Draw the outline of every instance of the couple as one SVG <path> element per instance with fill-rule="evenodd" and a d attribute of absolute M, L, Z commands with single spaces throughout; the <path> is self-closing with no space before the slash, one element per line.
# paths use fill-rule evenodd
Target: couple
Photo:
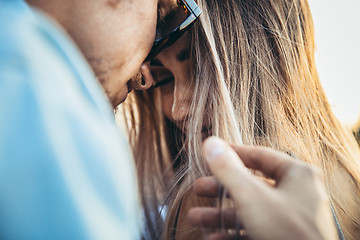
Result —
<path fill-rule="evenodd" d="M 353 141 L 332 116 L 318 81 L 314 64 L 311 14 L 305 1 L 260 2 L 254 1 L 196 1 L 203 13 L 198 22 L 175 43 L 158 54 L 162 44 L 156 44 L 149 56 L 156 30 L 158 36 L 168 36 L 170 26 L 175 25 L 192 6 L 178 6 L 187 1 L 163 0 L 53 1 L 31 0 L 0 1 L 1 67 L 1 152 L 1 238 L 10 239 L 139 239 L 141 226 L 135 172 L 128 144 L 117 131 L 109 102 L 114 108 L 124 101 L 130 89 L 147 90 L 130 96 L 123 108 L 140 180 L 140 191 L 149 238 L 187 238 L 189 233 L 195 236 L 210 224 L 217 224 L 219 212 L 213 208 L 193 208 L 212 202 L 220 181 L 228 191 L 238 211 L 231 223 L 238 222 L 253 239 L 291 238 L 336 239 L 336 233 L 327 193 L 346 237 L 356 237 L 358 230 L 358 189 L 359 175 L 356 149 L 352 147 Z M 269 186 L 246 171 L 242 162 L 248 167 L 262 172 L 276 181 L 275 187 Z M 257 147 L 232 147 L 212 137 L 201 146 L 202 139 L 212 135 L 219 136 L 231 143 L 268 146 L 280 151 Z M 313 168 L 280 152 L 288 152 L 320 168 L 325 181 L 325 189 L 318 174 Z M 200 178 L 194 185 L 195 194 L 188 191 L 195 179 L 209 174 L 207 165 L 216 178 Z M 164 224 L 157 211 L 160 205 L 167 208 Z M 140 82 L 127 81 L 139 71 L 144 75 Z M 211 238 L 232 237 L 223 233 L 212 233 Z M 170 43 L 179 37 L 173 34 Z M 151 62 L 143 64 L 145 57 Z"/>

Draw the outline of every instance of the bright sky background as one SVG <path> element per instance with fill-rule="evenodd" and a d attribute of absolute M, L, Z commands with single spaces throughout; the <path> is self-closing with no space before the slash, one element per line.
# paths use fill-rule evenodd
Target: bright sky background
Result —
<path fill-rule="evenodd" d="M 317 47 L 317 65 L 321 81 L 334 112 L 337 117 L 345 124 L 353 124 L 356 120 L 360 118 L 360 13 L 360 0 L 344 0 L 340 1 L 330 0 L 308 0 L 312 11 L 315 25 L 315 39 Z"/>

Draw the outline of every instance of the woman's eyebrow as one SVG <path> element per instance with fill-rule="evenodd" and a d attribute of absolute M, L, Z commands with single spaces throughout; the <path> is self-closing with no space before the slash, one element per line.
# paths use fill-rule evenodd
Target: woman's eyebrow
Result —
<path fill-rule="evenodd" d="M 179 52 L 176 56 L 176 58 L 179 62 L 183 62 L 189 59 L 190 57 L 190 48 L 185 48 L 180 51 Z"/>

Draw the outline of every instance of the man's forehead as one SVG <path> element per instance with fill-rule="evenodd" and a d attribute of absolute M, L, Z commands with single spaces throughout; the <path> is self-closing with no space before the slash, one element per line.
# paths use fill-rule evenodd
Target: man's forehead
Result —
<path fill-rule="evenodd" d="M 168 14 L 168 13 L 173 11 L 178 7 L 177 0 L 158 0 L 158 8 L 159 18 L 162 18 Z"/>

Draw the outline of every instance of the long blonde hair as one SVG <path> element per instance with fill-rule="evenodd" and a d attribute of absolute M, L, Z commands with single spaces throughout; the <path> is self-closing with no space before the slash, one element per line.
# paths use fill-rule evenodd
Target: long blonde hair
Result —
<path fill-rule="evenodd" d="M 190 78 L 194 85 L 193 100 L 188 113 L 189 118 L 188 127 L 179 130 L 166 121 L 161 110 L 160 92 L 156 89 L 143 92 L 135 92 L 124 107 L 129 136 L 137 165 L 143 206 L 149 233 L 155 239 L 163 238 L 167 239 L 172 238 L 179 214 L 179 209 L 194 180 L 209 173 L 201 157 L 200 148 L 202 141 L 201 129 L 204 124 L 211 127 L 211 134 L 222 138 L 231 143 L 268 146 L 281 151 L 293 153 L 300 159 L 318 167 L 322 170 L 330 199 L 338 216 L 346 238 L 351 239 L 356 237 L 354 233 L 359 233 L 360 211 L 359 183 L 360 179 L 360 154 L 359 149 L 349 131 L 345 130 L 334 116 L 329 106 L 318 77 L 314 57 L 315 46 L 312 16 L 306 0 L 197 0 L 198 4 L 203 11 L 200 21 L 191 30 Z M 165 225 L 161 222 L 161 214 L 157 210 L 162 206 L 166 207 Z M 174 154 L 174 143 L 177 147 Z"/>
<path fill-rule="evenodd" d="M 357 141 L 360 147 L 360 117 L 357 122 L 353 125 L 352 130 L 353 134 Z"/>

